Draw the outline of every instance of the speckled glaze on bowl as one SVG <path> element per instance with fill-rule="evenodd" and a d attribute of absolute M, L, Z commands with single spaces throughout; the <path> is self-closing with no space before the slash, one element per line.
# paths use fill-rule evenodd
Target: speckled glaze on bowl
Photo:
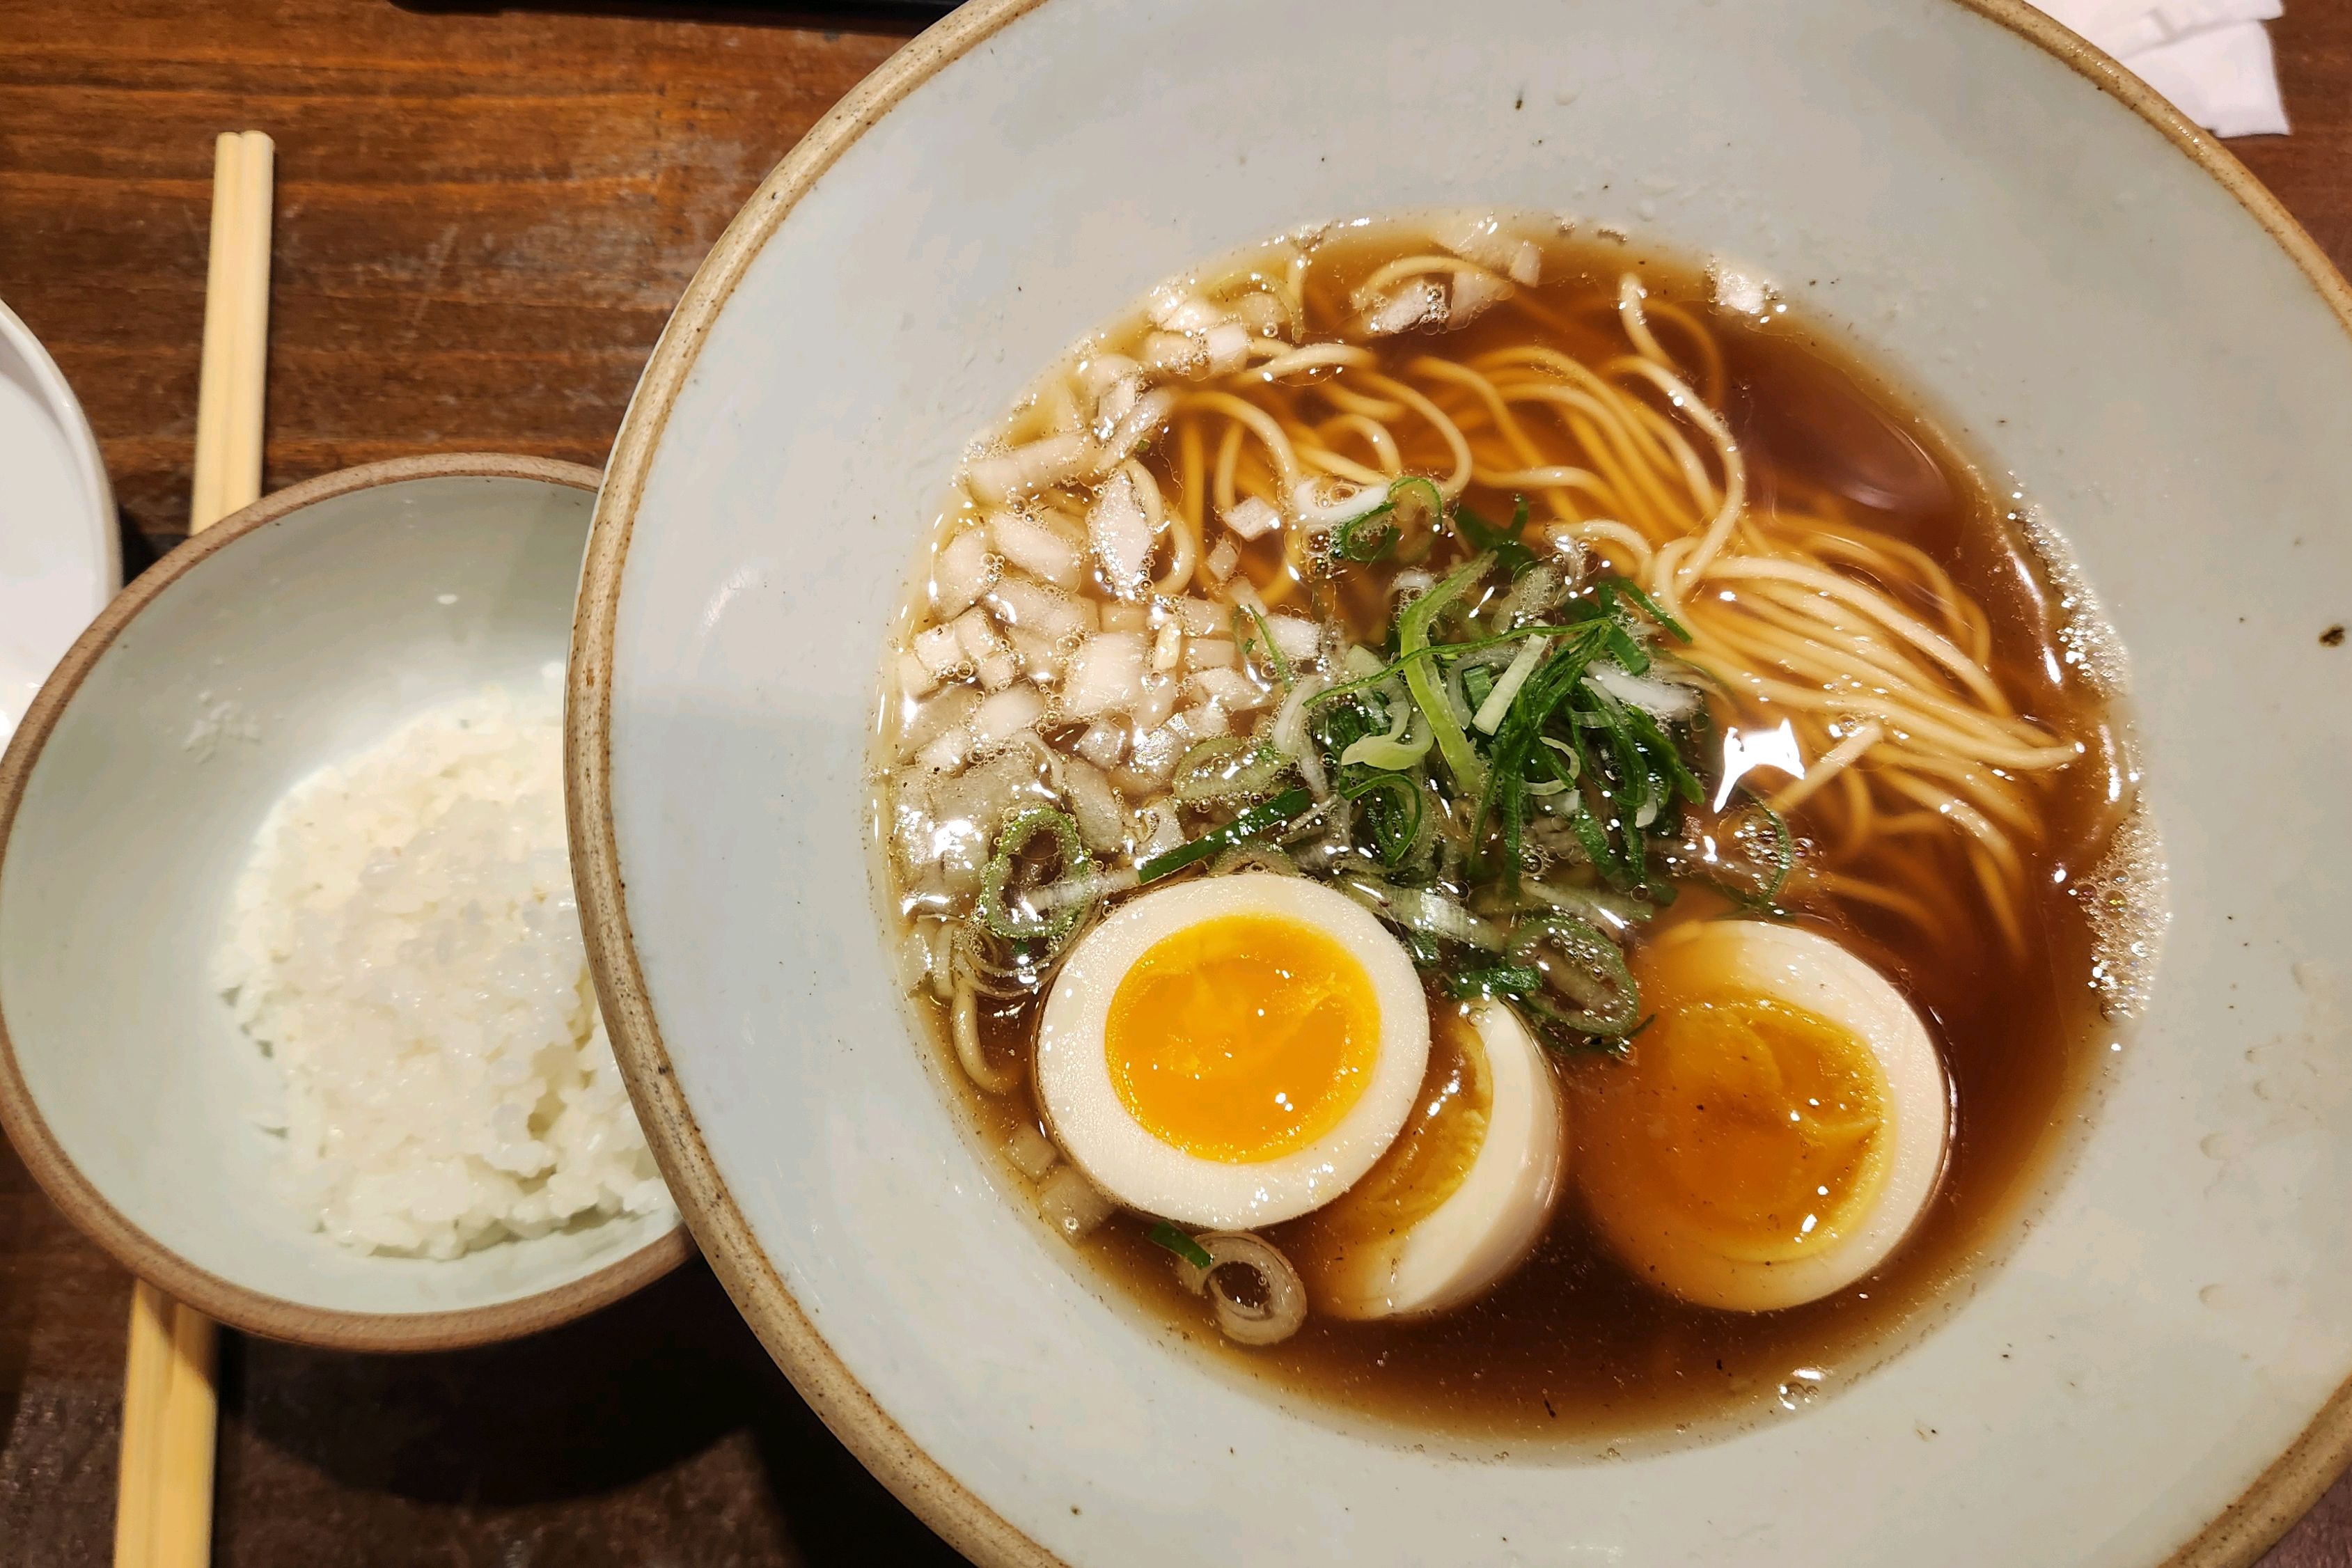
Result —
<path fill-rule="evenodd" d="M 2305 237 L 2231 160 L 2114 65 L 2012 0 L 1463 0 L 1452 5 L 982 0 L 913 43 L 818 127 L 759 190 L 697 278 L 646 372 L 607 475 L 582 595 L 569 715 L 575 859 L 605 1009 L 665 1167 L 707 1252 L 777 1359 L 863 1458 L 961 1549 L 988 1563 L 1994 1564 L 2243 1564 L 2326 1485 L 2352 1442 L 2352 1064 L 2336 997 L 2352 926 L 2352 868 L 2338 805 L 2352 746 L 2351 658 L 2320 635 L 2352 614 L 2352 297 Z M 1722 1441 L 1590 1463 L 1528 1454 L 1481 1463 L 1350 1433 L 1213 1374 L 1097 1296 L 998 1190 L 908 1036 L 862 891 L 866 682 L 912 546 L 966 438 L 1059 349 L 1171 270 L 1304 221 L 1467 204 L 1565 212 L 1764 274 L 1930 397 L 1963 442 L 2011 469 L 2072 539 L 2131 651 L 2149 796 L 2169 839 L 2175 924 L 2153 1005 L 2035 1225 L 1941 1326 L 1833 1400 Z"/>
<path fill-rule="evenodd" d="M 210 963 L 257 826 L 289 784 L 369 744 L 423 707 L 496 683 L 525 686 L 562 658 L 597 473 L 533 458 L 455 455 L 381 463 L 322 477 L 261 500 L 172 552 L 114 601 L 59 663 L 0 763 L 0 1123 L 37 1179 L 69 1218 L 132 1271 L 232 1327 L 298 1342 L 359 1350 L 435 1350 L 509 1339 L 572 1319 L 658 1278 L 691 1252 L 674 1215 L 629 1216 L 440 1261 L 354 1254 L 312 1227 L 270 1183 L 271 1148 L 247 1114 L 276 1094 L 271 1068 L 213 985 Z M 247 733 L 207 739 L 202 725 L 225 719 Z"/>

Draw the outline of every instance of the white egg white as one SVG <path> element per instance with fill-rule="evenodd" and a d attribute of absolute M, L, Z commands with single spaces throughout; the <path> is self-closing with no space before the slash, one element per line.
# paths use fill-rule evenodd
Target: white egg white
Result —
<path fill-rule="evenodd" d="M 1430 1211 L 1399 1232 L 1367 1236 L 1349 1223 L 1349 1196 L 1334 1203 L 1321 1224 L 1330 1234 L 1347 1238 L 1339 1256 L 1318 1269 L 1313 1284 L 1316 1305 L 1336 1316 L 1356 1320 L 1426 1315 L 1449 1310 L 1476 1298 L 1518 1264 L 1544 1233 L 1562 1189 L 1568 1149 L 1562 1096 L 1541 1048 L 1509 1006 L 1491 1002 L 1474 1010 L 1470 1020 L 1485 1059 L 1489 1098 L 1486 1131 L 1472 1163 L 1453 1191 Z"/>
<path fill-rule="evenodd" d="M 1124 1205 L 1187 1225 L 1244 1230 L 1293 1217 L 1328 1203 L 1365 1173 L 1394 1141 L 1413 1104 L 1426 1068 L 1430 1039 L 1427 1004 L 1409 955 L 1374 916 L 1343 895 L 1300 877 L 1244 873 L 1190 881 L 1139 895 L 1125 903 L 1083 937 L 1063 963 L 1041 1017 L 1035 1063 L 1037 1094 L 1055 1141 L 1088 1179 Z M 1107 1022 L 1113 999 L 1130 968 L 1158 942 L 1192 925 L 1239 914 L 1291 920 L 1322 932 L 1363 966 L 1380 1018 L 1377 1053 L 1362 1093 L 1335 1128 L 1303 1149 L 1265 1161 L 1239 1163 L 1205 1158 L 1164 1142 L 1130 1116 L 1114 1085 L 1107 1047 Z"/>
<path fill-rule="evenodd" d="M 1742 1311 L 1774 1310 L 1814 1300 L 1845 1289 L 1877 1268 L 1908 1236 L 1936 1190 L 1948 1142 L 1950 1106 L 1948 1081 L 1935 1046 L 1918 1015 L 1889 981 L 1867 963 L 1825 935 L 1798 927 L 1737 920 L 1699 922 L 1672 930 L 1643 957 L 1645 972 L 1671 965 L 1679 976 L 1702 975 L 1706 996 L 1768 998 L 1810 1012 L 1865 1043 L 1884 1072 L 1887 1101 L 1877 1137 L 1892 1142 L 1883 1156 L 1884 1177 L 1865 1214 L 1843 1217 L 1837 1230 L 1813 1249 L 1770 1260 L 1727 1256 L 1695 1226 L 1679 1227 L 1669 1209 L 1646 1205 L 1637 1217 L 1611 1197 L 1611 1173 L 1598 1159 L 1584 1162 L 1580 1184 L 1594 1221 L 1628 1266 L 1664 1289 L 1696 1304 Z"/>

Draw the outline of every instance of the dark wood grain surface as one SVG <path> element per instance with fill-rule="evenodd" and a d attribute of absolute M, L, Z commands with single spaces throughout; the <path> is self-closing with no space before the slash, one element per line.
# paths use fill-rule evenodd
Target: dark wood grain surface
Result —
<path fill-rule="evenodd" d="M 254 126 L 277 138 L 279 168 L 266 484 L 271 489 L 355 462 L 425 451 L 489 448 L 601 464 L 645 356 L 700 256 L 765 170 L 914 26 L 904 14 L 598 6 L 475 12 L 361 0 L 0 0 L 0 293 L 50 346 L 96 423 L 121 505 L 127 566 L 135 573 L 185 531 L 213 134 Z M 428 1563 L 473 1568 L 950 1563 L 955 1560 L 823 1431 L 698 1265 L 592 1321 L 502 1350 L 406 1359 L 348 1357 L 233 1339 L 226 1354 L 215 1560 L 308 1568 Z M 128 1279 L 70 1230 L 0 1148 L 0 1568 L 100 1563 L 109 1557 Z M 2293 0 L 2274 32 L 2294 135 L 2234 144 L 2341 266 L 2352 267 L 2352 4 Z M 2274 1552 L 2266 1568 L 2352 1565 L 2352 1480 L 2344 1481 Z"/>

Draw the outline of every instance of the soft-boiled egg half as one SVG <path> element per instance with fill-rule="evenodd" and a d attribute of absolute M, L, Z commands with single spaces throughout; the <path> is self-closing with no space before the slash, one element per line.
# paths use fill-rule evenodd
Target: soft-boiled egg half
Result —
<path fill-rule="evenodd" d="M 1594 1224 L 1631 1269 L 1670 1293 L 1700 1305 L 1749 1312 L 1782 1309 L 1832 1294 L 1867 1275 L 1904 1240 L 1934 1194 L 1945 1155 L 1951 1104 L 1939 1057 L 1917 1014 L 1885 977 L 1830 938 L 1797 927 L 1729 919 L 1686 925 L 1667 932 L 1643 952 L 1635 969 L 1649 1025 L 1634 1039 L 1630 1061 L 1589 1076 L 1580 1105 L 1579 1185 Z"/>
<path fill-rule="evenodd" d="M 1422 1086 L 1430 1049 L 1429 1011 L 1411 958 L 1374 916 L 1343 895 L 1301 878 L 1247 872 L 1161 888 L 1127 902 L 1081 939 L 1065 960 L 1041 1017 L 1035 1061 L 1036 1092 L 1055 1140 L 1083 1174 L 1120 1204 L 1182 1224 L 1234 1230 L 1274 1224 L 1325 1205 L 1364 1175 L 1397 1139 Z"/>
<path fill-rule="evenodd" d="M 1559 1196 L 1568 1145 L 1560 1091 L 1541 1049 L 1509 1005 L 1490 1001 L 1437 1017 L 1424 1089 L 1396 1143 L 1359 1184 L 1302 1224 L 1290 1243 L 1316 1308 L 1337 1317 L 1359 1320 L 1432 1314 L 1467 1303 L 1517 1266 L 1542 1235 Z"/>

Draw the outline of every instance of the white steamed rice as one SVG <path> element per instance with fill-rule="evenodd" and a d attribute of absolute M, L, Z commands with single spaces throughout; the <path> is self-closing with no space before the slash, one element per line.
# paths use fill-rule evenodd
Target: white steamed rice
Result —
<path fill-rule="evenodd" d="M 363 754 L 301 780 L 270 813 L 239 885 L 217 975 L 239 1021 L 283 1069 L 283 1177 L 291 1196 L 334 1240 L 359 1249 L 447 1258 L 509 1237 L 528 1237 L 605 1216 L 667 1210 L 670 1202 L 625 1095 L 590 984 L 570 876 L 562 795 L 560 710 L 552 680 L 522 699 L 498 688 L 430 710 Z"/>

